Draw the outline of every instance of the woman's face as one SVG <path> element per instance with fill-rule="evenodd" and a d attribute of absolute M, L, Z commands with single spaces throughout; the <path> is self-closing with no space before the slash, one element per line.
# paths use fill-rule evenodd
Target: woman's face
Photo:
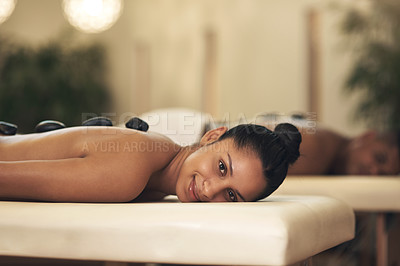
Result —
<path fill-rule="evenodd" d="M 181 202 L 217 202 L 254 201 L 263 192 L 268 184 L 263 175 L 261 160 L 255 154 L 244 149 L 239 150 L 236 148 L 232 139 L 225 139 L 202 147 L 187 158 L 183 164 L 176 185 L 176 194 Z"/>

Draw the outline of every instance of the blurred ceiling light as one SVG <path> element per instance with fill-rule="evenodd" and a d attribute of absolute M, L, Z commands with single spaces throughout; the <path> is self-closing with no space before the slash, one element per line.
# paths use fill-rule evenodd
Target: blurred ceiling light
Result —
<path fill-rule="evenodd" d="M 109 29 L 118 19 L 122 12 L 123 4 L 122 0 L 63 0 L 63 6 L 64 12 L 70 24 L 80 30 L 84 32 L 91 33 L 97 33 Z"/>
<path fill-rule="evenodd" d="M 16 0 L 0 0 L 0 24 L 7 20 L 13 11 L 16 3 Z"/>

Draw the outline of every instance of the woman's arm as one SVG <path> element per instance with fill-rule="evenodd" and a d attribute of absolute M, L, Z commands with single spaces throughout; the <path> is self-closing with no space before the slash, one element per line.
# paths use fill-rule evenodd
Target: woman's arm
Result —
<path fill-rule="evenodd" d="M 142 170 L 126 167 L 126 164 L 122 165 L 123 159 L 119 158 L 114 158 L 90 156 L 83 158 L 77 158 L 54 160 L 22 161 L 0 161 L 0 198 L 27 199 L 50 201 L 93 202 L 123 202 L 131 200 L 137 197 L 143 190 L 146 185 L 149 174 Z"/>

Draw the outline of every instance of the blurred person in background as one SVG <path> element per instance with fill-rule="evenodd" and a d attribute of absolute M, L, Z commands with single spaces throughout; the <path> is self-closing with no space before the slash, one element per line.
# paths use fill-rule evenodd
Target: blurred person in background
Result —
<path fill-rule="evenodd" d="M 297 161 L 289 170 L 289 175 L 396 175 L 400 173 L 400 131 L 395 131 L 379 132 L 378 130 L 370 129 L 361 134 L 354 137 L 348 137 L 325 127 L 319 124 L 315 120 L 307 118 L 304 114 L 290 116 L 273 114 L 261 114 L 255 118 L 255 123 L 263 125 L 271 129 L 278 123 L 287 122 L 296 125 L 302 133 L 303 139 L 300 149 L 301 155 Z"/>

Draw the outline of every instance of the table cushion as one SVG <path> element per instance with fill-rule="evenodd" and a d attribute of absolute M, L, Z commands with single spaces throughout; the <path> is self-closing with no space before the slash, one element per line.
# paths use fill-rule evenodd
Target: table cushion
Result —
<path fill-rule="evenodd" d="M 261 202 L 247 203 L 177 203 L 175 197 L 159 203 L 105 204 L 51 203 L 16 202 L 0 202 L 0 255 L 91 260 L 197 264 L 285 265 L 297 262 L 353 238 L 354 234 L 354 215 L 352 209 L 342 202 L 332 198 L 315 196 L 273 196 Z"/>

